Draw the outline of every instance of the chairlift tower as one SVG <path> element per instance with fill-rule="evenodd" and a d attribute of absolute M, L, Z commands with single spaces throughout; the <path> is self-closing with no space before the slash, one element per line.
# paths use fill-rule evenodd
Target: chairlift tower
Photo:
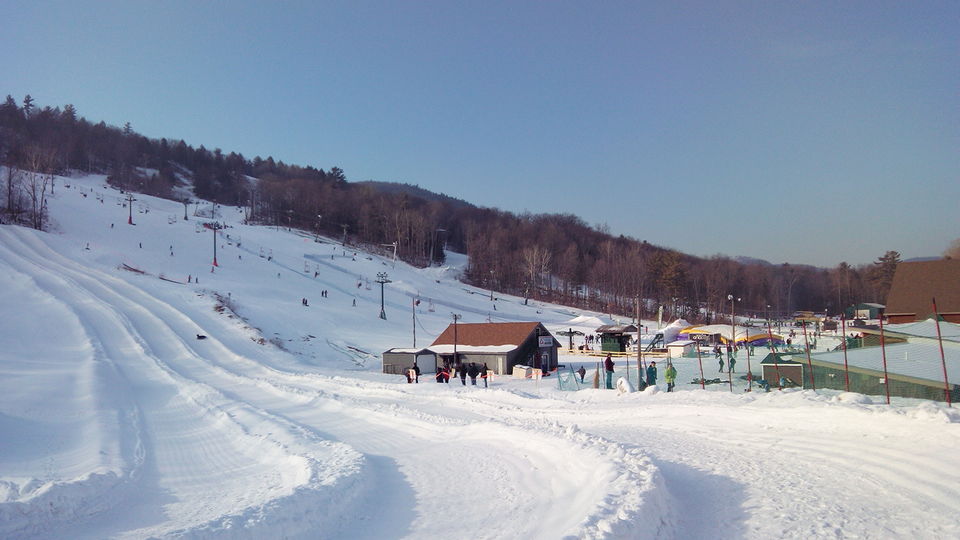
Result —
<path fill-rule="evenodd" d="M 381 311 L 379 317 L 382 319 L 386 320 L 386 317 L 384 307 L 384 285 L 387 283 L 391 283 L 392 281 L 388 279 L 388 274 L 385 272 L 381 272 L 377 274 L 377 278 L 376 282 L 381 285 Z"/>

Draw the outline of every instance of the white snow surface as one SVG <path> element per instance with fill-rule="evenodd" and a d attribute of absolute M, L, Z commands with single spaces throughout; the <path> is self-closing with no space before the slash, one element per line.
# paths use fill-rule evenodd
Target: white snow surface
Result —
<path fill-rule="evenodd" d="M 791 390 L 745 394 L 743 385 L 691 385 L 700 374 L 694 360 L 679 359 L 677 392 L 662 385 L 627 393 L 592 388 L 596 359 L 587 358 L 588 382 L 581 391 L 559 391 L 553 377 L 535 379 L 493 378 L 490 387 L 437 383 L 426 373 L 418 385 L 380 371 L 380 352 L 392 348 L 427 347 L 458 312 L 463 321 L 542 321 L 551 332 L 573 328 L 588 333 L 611 321 L 601 314 L 496 294 L 457 282 L 466 260 L 451 252 L 451 266 L 422 270 L 338 244 L 338 240 L 267 227 L 244 226 L 240 209 L 221 207 L 219 214 L 227 225 L 217 245 L 218 266 L 211 272 L 213 237 L 194 215 L 184 222 L 182 204 L 138 195 L 130 226 L 122 194 L 106 186 L 103 177 L 59 178 L 49 207 L 53 233 L 0 225 L 0 538 L 378 538 L 960 538 L 960 413 L 940 403 L 895 399 L 892 406 L 859 394 Z M 387 320 L 380 319 L 379 272 L 388 272 L 384 303 Z M 618 359 L 618 376 L 626 375 L 627 362 Z M 561 357 L 574 368 L 583 357 Z"/>

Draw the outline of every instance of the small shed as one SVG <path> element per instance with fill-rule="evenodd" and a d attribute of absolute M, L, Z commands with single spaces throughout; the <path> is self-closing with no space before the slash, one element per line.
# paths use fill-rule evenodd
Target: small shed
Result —
<path fill-rule="evenodd" d="M 638 328 L 633 325 L 605 325 L 596 329 L 595 333 L 599 334 L 602 352 L 626 352 L 632 339 L 630 334 L 634 334 L 638 332 Z"/>
<path fill-rule="evenodd" d="M 769 382 L 771 386 L 777 386 L 780 378 L 785 378 L 802 387 L 804 383 L 804 364 L 793 360 L 792 355 L 781 353 L 769 353 L 761 362 L 761 377 Z"/>
<path fill-rule="evenodd" d="M 437 365 L 437 354 L 429 348 L 392 348 L 382 353 L 382 372 L 392 374 L 402 375 L 405 369 L 412 367 L 415 362 L 424 374 L 435 373 Z"/>
<path fill-rule="evenodd" d="M 698 345 L 698 342 L 693 340 L 678 340 L 666 345 L 668 358 L 680 358 L 694 353 L 695 349 Z"/>
<path fill-rule="evenodd" d="M 876 303 L 861 303 L 852 305 L 845 309 L 845 315 L 848 320 L 855 319 L 861 319 L 865 320 L 878 319 L 884 307 L 884 305 Z"/>

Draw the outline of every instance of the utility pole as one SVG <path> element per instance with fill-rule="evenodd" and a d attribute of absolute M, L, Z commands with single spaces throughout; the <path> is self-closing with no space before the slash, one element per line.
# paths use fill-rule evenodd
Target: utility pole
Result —
<path fill-rule="evenodd" d="M 640 383 L 642 379 L 641 363 L 642 347 L 642 326 L 640 316 L 640 296 L 639 293 L 636 297 L 636 309 L 637 331 L 637 360 L 638 382 L 638 388 L 640 387 Z"/>
<path fill-rule="evenodd" d="M 391 283 L 392 281 L 388 279 L 388 274 L 385 272 L 381 272 L 377 274 L 377 278 L 376 282 L 381 284 L 381 311 L 379 317 L 382 319 L 386 320 L 386 317 L 384 307 L 384 285 L 387 283 Z"/>
<path fill-rule="evenodd" d="M 452 313 L 454 324 L 454 346 L 453 361 L 455 366 L 457 363 L 457 343 L 458 339 L 457 332 L 457 321 L 463 316 L 459 314 Z"/>
<path fill-rule="evenodd" d="M 416 308 L 420 301 L 415 297 L 411 299 L 412 301 L 412 318 L 413 326 L 412 324 L 413 332 L 413 347 L 416 348 Z"/>

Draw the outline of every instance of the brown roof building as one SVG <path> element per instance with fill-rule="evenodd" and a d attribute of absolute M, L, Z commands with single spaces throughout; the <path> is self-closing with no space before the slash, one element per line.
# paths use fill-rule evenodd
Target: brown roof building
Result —
<path fill-rule="evenodd" d="M 944 259 L 935 261 L 903 262 L 898 264 L 886 303 L 886 314 L 889 324 L 904 323 L 928 319 L 934 317 L 933 299 L 936 299 L 937 310 L 944 321 L 960 323 L 960 259 Z"/>
<path fill-rule="evenodd" d="M 548 370 L 556 369 L 558 360 L 557 351 L 560 344 L 540 322 L 514 322 L 512 323 L 475 323 L 451 324 L 436 339 L 428 348 L 433 351 L 447 364 L 452 365 L 459 363 L 487 363 L 489 368 L 500 374 L 511 374 L 513 366 L 521 364 Z M 456 355 L 454 356 L 454 345 L 456 345 Z"/>

